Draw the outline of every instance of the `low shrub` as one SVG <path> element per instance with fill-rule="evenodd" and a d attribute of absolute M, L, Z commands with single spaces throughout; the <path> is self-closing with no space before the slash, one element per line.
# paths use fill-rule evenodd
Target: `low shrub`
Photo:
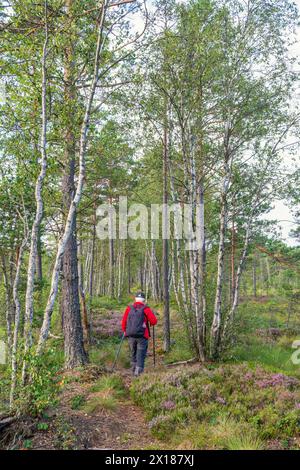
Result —
<path fill-rule="evenodd" d="M 60 369 L 62 364 L 58 359 L 57 352 L 51 349 L 40 356 L 37 356 L 33 353 L 27 356 L 27 365 L 28 381 L 25 386 L 19 385 L 16 390 L 16 398 L 14 404 L 14 408 L 20 413 L 24 413 L 33 416 L 40 416 L 45 409 L 56 404 L 59 390 L 59 378 L 57 373 Z"/>
<path fill-rule="evenodd" d="M 267 441 L 277 439 L 282 441 L 300 435 L 300 391 L 299 387 L 300 382 L 297 378 L 278 373 L 273 373 L 260 367 L 250 367 L 244 364 L 238 365 L 225 364 L 218 367 L 208 369 L 197 366 L 186 369 L 171 371 L 163 375 L 155 374 L 149 374 L 134 381 L 131 390 L 134 401 L 145 409 L 152 433 L 162 439 L 170 439 L 178 432 L 183 441 L 187 435 L 181 435 L 182 428 L 192 429 L 192 442 L 195 448 L 204 448 L 208 445 L 213 448 L 236 449 L 234 448 L 253 449 L 267 447 Z M 204 422 L 209 433 L 204 433 L 202 426 Z M 222 415 L 224 420 L 219 421 Z"/>

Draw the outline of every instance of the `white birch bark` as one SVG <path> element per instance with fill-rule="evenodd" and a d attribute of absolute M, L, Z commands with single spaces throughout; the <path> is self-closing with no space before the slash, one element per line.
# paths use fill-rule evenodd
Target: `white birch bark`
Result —
<path fill-rule="evenodd" d="M 229 182 L 229 168 L 227 160 L 224 161 L 224 172 L 221 195 L 220 229 L 218 254 L 217 265 L 217 275 L 216 290 L 214 310 L 213 319 L 211 329 L 211 336 L 210 353 L 212 358 L 214 358 L 218 355 L 218 351 L 220 339 L 221 327 L 221 312 L 222 290 L 223 285 L 224 263 L 225 237 L 227 221 L 227 194 Z"/>
<path fill-rule="evenodd" d="M 5 291 L 6 305 L 6 321 L 7 341 L 9 357 L 11 355 L 12 347 L 12 332 L 14 313 L 14 307 L 11 299 L 12 289 L 11 283 L 9 277 L 6 264 L 5 255 L 2 253 L 1 257 Z"/>
<path fill-rule="evenodd" d="M 87 307 L 86 300 L 85 292 L 83 282 L 83 273 L 82 250 L 82 240 L 80 240 L 78 244 L 78 285 L 81 303 L 82 311 L 82 321 L 84 329 L 85 336 L 88 343 L 90 344 L 91 340 L 91 330 L 88 311 Z"/>
<path fill-rule="evenodd" d="M 242 253 L 236 274 L 234 290 L 233 291 L 233 300 L 231 308 L 225 320 L 222 335 L 222 347 L 225 340 L 230 326 L 233 322 L 235 313 L 238 305 L 241 276 L 243 271 L 243 267 L 245 262 L 250 237 L 251 227 L 252 220 L 250 220 L 247 226 L 245 239 Z"/>
<path fill-rule="evenodd" d="M 85 177 L 85 169 L 86 163 L 85 161 L 89 127 L 90 123 L 90 119 L 94 97 L 99 78 L 99 66 L 100 58 L 103 46 L 103 30 L 108 2 L 109 0 L 99 1 L 100 18 L 98 24 L 98 33 L 94 64 L 94 71 L 92 81 L 86 106 L 85 113 L 81 129 L 79 152 L 79 172 L 76 190 L 73 200 L 71 202 L 62 238 L 59 242 L 56 257 L 55 263 L 52 275 L 51 286 L 49 295 L 44 315 L 43 323 L 41 328 L 37 351 L 39 355 L 42 352 L 45 341 L 47 340 L 50 328 L 52 314 L 58 290 L 60 268 L 65 249 L 70 236 L 76 210 L 81 198 Z"/>
<path fill-rule="evenodd" d="M 117 262 L 118 268 L 118 278 L 117 295 L 117 299 L 120 299 L 121 293 L 122 271 L 121 273 L 122 267 L 122 246 L 121 241 L 119 241 L 118 258 Z"/>
<path fill-rule="evenodd" d="M 16 266 L 16 270 L 14 282 L 13 287 L 13 299 L 15 307 L 15 319 L 13 335 L 13 340 L 11 356 L 11 377 L 10 400 L 10 408 L 14 407 L 13 406 L 17 379 L 17 361 L 18 341 L 19 331 L 21 316 L 21 306 L 19 298 L 19 287 L 20 279 L 24 250 L 26 246 L 27 242 L 27 236 L 25 235 L 19 250 Z"/>
<path fill-rule="evenodd" d="M 27 275 L 27 281 L 25 303 L 25 320 L 24 327 L 25 349 L 25 354 L 29 351 L 32 345 L 32 325 L 34 313 L 34 303 L 33 299 L 34 285 L 34 276 L 35 276 L 38 247 L 39 230 L 43 215 L 43 199 L 42 195 L 43 183 L 46 175 L 47 165 L 47 153 L 46 149 L 47 141 L 47 105 L 46 101 L 47 93 L 47 71 L 46 64 L 48 49 L 48 26 L 47 9 L 48 7 L 47 0 L 45 0 L 45 37 L 42 56 L 42 117 L 41 138 L 40 149 L 41 155 L 40 172 L 37 179 L 35 189 L 35 195 L 36 209 L 35 218 L 32 225 L 30 247 Z M 26 363 L 24 359 L 22 375 L 22 381 L 25 382 L 26 368 Z"/>
<path fill-rule="evenodd" d="M 197 189 L 198 205 L 198 211 L 197 215 L 198 219 L 197 227 L 197 231 L 199 231 L 199 241 L 200 245 L 198 253 L 195 254 L 198 258 L 198 280 L 199 284 L 198 291 L 199 299 L 197 323 L 197 334 L 199 353 L 199 358 L 202 362 L 205 361 L 206 355 L 206 347 L 205 343 L 206 341 L 206 337 L 205 300 L 205 291 L 204 287 L 205 275 L 205 260 L 206 256 L 205 249 L 205 231 L 204 208 L 204 198 L 203 179 L 199 184 Z"/>

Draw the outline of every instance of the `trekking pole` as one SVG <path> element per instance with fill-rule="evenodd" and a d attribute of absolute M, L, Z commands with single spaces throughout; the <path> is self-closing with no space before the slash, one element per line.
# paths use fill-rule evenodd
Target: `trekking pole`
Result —
<path fill-rule="evenodd" d="M 125 332 L 124 332 L 121 339 L 117 352 L 115 358 L 111 371 L 112 373 L 114 370 L 116 365 L 121 349 L 123 341 L 125 337 Z"/>
<path fill-rule="evenodd" d="M 152 333 L 153 341 L 153 364 L 155 368 L 156 363 L 155 348 L 155 328 L 153 325 L 153 335 Z"/>

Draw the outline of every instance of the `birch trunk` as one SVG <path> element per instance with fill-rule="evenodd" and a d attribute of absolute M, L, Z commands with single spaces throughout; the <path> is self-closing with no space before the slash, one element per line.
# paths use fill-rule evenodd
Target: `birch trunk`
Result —
<path fill-rule="evenodd" d="M 118 261 L 118 282 L 117 295 L 117 299 L 120 299 L 121 293 L 122 274 L 122 245 L 120 240 L 119 242 Z"/>
<path fill-rule="evenodd" d="M 236 272 L 235 280 L 235 284 L 233 294 L 233 300 L 231 308 L 225 320 L 223 329 L 222 338 L 222 343 L 221 347 L 223 347 L 227 336 L 229 327 L 233 323 L 236 310 L 238 306 L 239 296 L 240 283 L 244 265 L 247 254 L 248 247 L 249 243 L 250 232 L 251 226 L 251 221 L 250 221 L 247 228 L 246 233 L 242 255 L 239 262 L 238 268 Z"/>
<path fill-rule="evenodd" d="M 252 272 L 253 290 L 253 295 L 255 299 L 257 296 L 257 271 L 256 273 L 257 267 L 257 256 L 255 252 L 253 256 Z"/>
<path fill-rule="evenodd" d="M 41 283 L 43 278 L 42 259 L 42 248 L 41 235 L 40 230 L 39 230 L 37 242 L 37 250 L 36 269 L 36 278 L 39 283 Z"/>
<path fill-rule="evenodd" d="M 13 299 L 15 307 L 15 319 L 13 335 L 13 341 L 11 355 L 11 377 L 10 400 L 10 408 L 13 407 L 15 391 L 16 387 L 17 379 L 17 363 L 18 341 L 19 331 L 21 316 L 21 306 L 19 298 L 19 287 L 21 271 L 22 264 L 24 251 L 27 241 L 26 235 L 17 253 L 16 266 L 16 270 L 14 282 L 13 287 Z"/>
<path fill-rule="evenodd" d="M 41 328 L 37 352 L 40 354 L 48 337 L 54 305 L 58 292 L 59 274 L 61 267 L 62 260 L 74 223 L 74 219 L 77 207 L 81 199 L 85 176 L 85 161 L 88 138 L 88 134 L 90 123 L 90 117 L 95 93 L 99 78 L 99 63 L 103 45 L 102 39 L 103 35 L 103 29 L 108 1 L 106 0 L 103 3 L 99 2 L 100 17 L 98 25 L 98 34 L 97 41 L 94 64 L 94 72 L 93 77 L 81 130 L 79 152 L 79 172 L 77 185 L 75 195 L 71 202 L 62 238 L 59 242 L 53 271 L 52 275 L 50 291 L 44 315 L 43 323 Z"/>
<path fill-rule="evenodd" d="M 93 222 L 92 244 L 91 251 L 91 266 L 89 278 L 89 291 L 88 289 L 90 299 L 92 299 L 93 295 L 94 272 L 95 258 L 95 253 L 96 233 L 96 207 L 94 207 Z"/>
<path fill-rule="evenodd" d="M 45 38 L 42 57 L 42 117 L 41 140 L 40 148 L 41 154 L 41 166 L 39 175 L 36 183 L 35 190 L 36 212 L 34 221 L 32 225 L 29 258 L 28 263 L 26 292 L 25 301 L 25 318 L 24 327 L 25 349 L 25 356 L 32 346 L 32 325 L 34 313 L 34 301 L 33 297 L 34 287 L 34 282 L 38 251 L 38 246 L 40 231 L 40 226 L 43 215 L 43 199 L 42 195 L 43 183 L 46 175 L 47 165 L 47 153 L 46 149 L 47 141 L 47 105 L 46 101 L 47 95 L 47 75 L 46 62 L 48 50 L 48 9 L 47 0 L 45 0 Z M 22 381 L 25 382 L 26 378 L 26 360 L 23 362 Z"/>
<path fill-rule="evenodd" d="M 221 311 L 222 293 L 224 269 L 224 261 L 225 239 L 227 219 L 227 192 L 229 181 L 229 170 L 227 161 L 224 162 L 224 172 L 221 196 L 220 229 L 219 244 L 217 264 L 217 275 L 216 290 L 214 310 L 213 319 L 211 329 L 211 335 L 210 354 L 213 359 L 217 358 L 219 350 L 221 327 Z"/>
<path fill-rule="evenodd" d="M 127 258 L 128 282 L 128 292 L 130 295 L 131 291 L 131 254 L 130 245 L 130 241 L 128 238 L 127 243 Z"/>
<path fill-rule="evenodd" d="M 84 347 L 80 307 L 78 270 L 77 249 L 77 212 L 75 209 L 70 236 L 67 242 L 62 260 L 61 305 L 62 322 L 64 337 L 65 365 L 68 369 L 85 364 L 87 357 Z M 76 39 L 74 27 L 74 0 L 65 0 L 66 24 L 69 32 L 64 51 L 64 111 L 66 118 L 66 122 L 64 132 L 64 166 L 62 180 L 62 203 L 64 216 L 67 214 L 74 194 L 75 188 L 76 143 L 75 138 L 77 125 L 74 119 L 76 115 L 76 109 L 77 93 L 74 78 L 76 71 L 74 64 L 74 60 Z"/>
<path fill-rule="evenodd" d="M 165 103 L 165 119 L 164 126 L 163 149 L 163 233 L 162 247 L 163 275 L 163 301 L 164 305 L 163 312 L 163 347 L 165 352 L 170 351 L 170 319 L 169 296 L 169 241 L 167 237 L 168 217 L 168 179 L 167 181 L 168 173 L 168 138 L 167 115 L 167 103 Z"/>
<path fill-rule="evenodd" d="M 12 335 L 12 331 L 15 314 L 14 307 L 12 300 L 13 293 L 12 290 L 13 290 L 10 281 L 10 277 L 8 273 L 6 262 L 4 253 L 1 256 L 3 276 L 4 278 L 5 295 L 6 301 L 6 323 L 7 341 L 9 356 L 11 355 L 13 339 Z"/>
<path fill-rule="evenodd" d="M 86 340 L 89 345 L 91 341 L 91 334 L 89 321 L 88 317 L 88 313 L 84 288 L 83 279 L 83 274 L 82 251 L 82 242 L 80 239 L 78 247 L 78 284 L 81 302 L 82 314 L 82 321 Z"/>
<path fill-rule="evenodd" d="M 198 254 L 199 260 L 198 262 L 199 266 L 199 309 L 197 321 L 197 333 L 199 353 L 199 359 L 203 362 L 206 358 L 206 327 L 205 308 L 206 304 L 205 297 L 205 281 L 206 259 L 205 236 L 204 202 L 204 188 L 203 179 L 202 177 L 198 186 L 198 194 L 199 216 L 198 225 L 197 229 L 199 230 L 199 241 L 200 245 Z"/>
<path fill-rule="evenodd" d="M 114 299 L 115 293 L 115 257 L 114 250 L 115 252 L 114 245 L 114 241 L 113 239 L 109 239 L 109 289 L 110 297 Z"/>

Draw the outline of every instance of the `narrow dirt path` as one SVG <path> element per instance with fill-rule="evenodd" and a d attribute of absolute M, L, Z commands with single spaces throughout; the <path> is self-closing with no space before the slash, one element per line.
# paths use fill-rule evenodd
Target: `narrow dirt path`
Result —
<path fill-rule="evenodd" d="M 74 449 L 105 449 L 112 450 L 151 449 L 162 448 L 162 444 L 155 440 L 151 434 L 142 410 L 132 402 L 129 391 L 132 380 L 130 372 L 119 364 L 115 371 L 122 379 L 127 392 L 125 397 L 119 400 L 116 408 L 112 409 L 100 406 L 90 413 L 86 413 L 83 407 L 79 406 L 74 410 L 74 400 L 82 396 L 82 401 L 87 401 L 92 398 L 91 387 L 103 373 L 97 366 L 93 365 L 84 372 L 70 372 L 62 374 L 62 381 L 67 382 L 63 385 L 58 404 L 53 410 L 49 410 L 48 426 L 46 430 L 37 430 L 32 439 L 32 449 L 53 449 L 57 448 Z M 95 334 L 98 330 L 101 336 L 119 334 L 121 312 L 108 312 L 108 315 L 100 316 L 96 319 L 93 330 Z M 149 355 L 146 368 L 152 369 L 152 344 L 149 344 Z"/>
<path fill-rule="evenodd" d="M 152 437 L 143 413 L 140 408 L 135 405 L 130 398 L 129 389 L 131 378 L 128 372 L 124 370 L 118 370 L 123 379 L 128 392 L 127 396 L 119 402 L 116 409 L 106 409 L 100 407 L 91 413 L 87 413 L 80 409 L 71 409 L 74 398 L 80 396 L 88 398 L 91 382 L 70 382 L 62 391 L 58 407 L 49 412 L 50 424 L 47 430 L 37 430 L 32 439 L 32 449 L 55 449 L 59 448 L 87 449 L 127 450 L 134 449 L 150 449 L 161 448 L 162 444 Z"/>

